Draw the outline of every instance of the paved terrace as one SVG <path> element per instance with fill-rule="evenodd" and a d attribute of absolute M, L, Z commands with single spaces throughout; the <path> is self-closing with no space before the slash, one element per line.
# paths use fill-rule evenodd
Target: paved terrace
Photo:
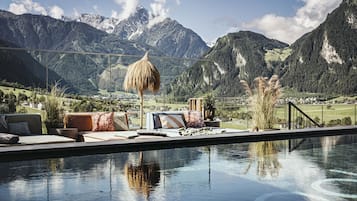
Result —
<path fill-rule="evenodd" d="M 0 147 L 0 162 L 3 161 L 29 160 L 33 159 L 48 158 L 63 157 L 84 155 L 109 153 L 118 152 L 127 152 L 151 150 L 201 146 L 222 144 L 250 142 L 280 140 L 313 137 L 341 135 L 346 135 L 357 134 L 357 126 L 349 126 L 347 127 L 315 128 L 309 129 L 287 130 L 281 130 L 258 132 L 248 132 L 226 133 L 211 135 L 190 136 L 150 138 L 148 137 L 124 140 L 118 140 L 98 142 L 79 142 L 59 143 L 32 145 L 19 145 L 4 147 Z"/>

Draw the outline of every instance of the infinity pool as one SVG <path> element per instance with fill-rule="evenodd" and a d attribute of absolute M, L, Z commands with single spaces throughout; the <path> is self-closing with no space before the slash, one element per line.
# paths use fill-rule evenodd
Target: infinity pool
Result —
<path fill-rule="evenodd" d="M 205 201 L 209 200 L 220 201 L 233 201 L 332 201 L 357 200 L 357 135 L 350 135 L 278 141 L 230 144 L 199 147 L 125 153 L 118 153 L 25 161 L 7 162 L 0 163 L 0 201 L 24 200 L 28 201 L 57 200 L 147 200 L 166 200 Z"/>

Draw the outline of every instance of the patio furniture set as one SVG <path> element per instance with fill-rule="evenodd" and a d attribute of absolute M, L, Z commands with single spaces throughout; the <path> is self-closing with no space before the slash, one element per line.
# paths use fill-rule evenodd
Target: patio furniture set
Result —
<path fill-rule="evenodd" d="M 73 113 L 67 113 L 64 118 L 65 128 L 57 128 L 57 135 L 42 134 L 42 123 L 40 114 L 4 114 L 0 115 L 0 146 L 24 145 L 33 144 L 55 143 L 78 142 L 98 142 L 114 140 L 122 140 L 165 137 L 178 137 L 188 132 L 182 132 L 183 128 L 201 128 L 205 126 L 201 113 L 197 111 L 173 111 L 168 112 L 150 112 L 146 114 L 146 129 L 139 129 L 129 128 L 128 114 L 124 112 L 95 112 Z M 224 132 L 226 129 L 215 128 L 216 133 Z M 237 132 L 237 130 L 227 130 L 230 131 Z"/>

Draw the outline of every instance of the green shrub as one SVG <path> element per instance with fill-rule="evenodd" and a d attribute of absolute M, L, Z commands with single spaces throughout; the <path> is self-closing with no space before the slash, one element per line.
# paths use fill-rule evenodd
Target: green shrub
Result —
<path fill-rule="evenodd" d="M 351 117 L 345 117 L 343 118 L 341 123 L 343 124 L 341 125 L 352 125 L 352 121 Z"/>

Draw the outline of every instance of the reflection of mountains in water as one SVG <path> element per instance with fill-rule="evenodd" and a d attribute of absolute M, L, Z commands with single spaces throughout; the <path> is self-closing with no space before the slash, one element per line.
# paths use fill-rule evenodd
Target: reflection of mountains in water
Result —
<path fill-rule="evenodd" d="M 130 153 L 118 153 L 98 155 L 92 155 L 76 157 L 71 157 L 55 159 L 47 159 L 24 161 L 17 161 L 0 164 L 0 183 L 4 183 L 21 178 L 27 178 L 34 177 L 34 175 L 39 178 L 48 176 L 48 172 L 57 173 L 71 173 L 85 176 L 107 172 L 110 166 L 115 174 L 120 174 L 124 173 L 125 168 L 128 164 L 134 166 L 138 165 L 140 161 L 139 159 L 140 155 L 139 152 L 134 152 Z M 159 150 L 142 152 L 143 159 L 142 164 L 146 165 L 155 164 L 159 167 L 158 171 L 167 169 L 168 170 L 184 166 L 199 158 L 201 154 L 196 148 L 183 148 L 179 149 Z M 171 170 L 166 173 L 169 174 L 173 173 Z"/>

